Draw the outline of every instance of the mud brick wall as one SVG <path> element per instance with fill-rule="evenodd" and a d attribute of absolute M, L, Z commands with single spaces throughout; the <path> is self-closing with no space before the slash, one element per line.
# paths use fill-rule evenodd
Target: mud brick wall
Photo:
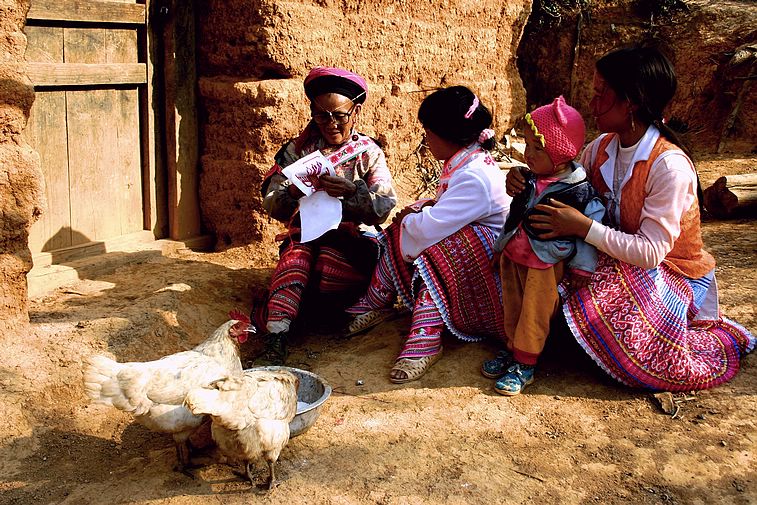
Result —
<path fill-rule="evenodd" d="M 369 95 L 358 128 L 384 143 L 390 168 L 400 183 L 400 193 L 405 197 L 411 193 L 413 165 L 407 161 L 421 138 L 416 110 L 428 89 L 457 84 L 470 86 L 493 111 L 499 136 L 515 117 L 525 112 L 525 94 L 515 62 L 517 48 L 532 5 L 526 0 L 507 2 L 461 0 L 443 1 L 354 1 L 209 0 L 200 7 L 198 19 L 198 63 L 202 118 L 201 196 L 204 225 L 219 237 L 219 246 L 260 241 L 272 245 L 272 235 L 281 228 L 270 222 L 261 209 L 260 182 L 280 144 L 296 135 L 307 123 L 309 111 L 301 83 L 312 66 L 323 65 L 346 67 L 363 75 L 369 83 Z"/>
<path fill-rule="evenodd" d="M 757 71 L 757 3 L 750 0 L 686 0 L 685 7 L 661 15 L 658 3 L 635 0 L 595 0 L 586 4 L 581 21 L 578 59 L 575 58 L 578 10 L 565 13 L 557 26 L 539 26 L 531 19 L 518 52 L 518 62 L 528 95 L 530 107 L 542 104 L 559 94 L 564 94 L 567 99 L 573 90 L 574 105 L 582 112 L 590 128 L 594 127 L 588 104 L 592 96 L 591 81 L 596 59 L 615 47 L 651 40 L 662 48 L 675 64 L 678 80 L 678 89 L 668 115 L 680 119 L 689 128 L 684 138 L 696 152 L 747 152 L 757 149 L 757 86 L 751 84 Z"/>
<path fill-rule="evenodd" d="M 32 267 L 31 254 L 27 244 L 29 227 L 40 214 L 43 197 L 42 178 L 38 156 L 20 137 L 26 125 L 34 98 L 33 86 L 25 74 L 24 55 L 26 47 L 26 38 L 22 31 L 30 1 L 1 0 L 0 5 L 0 333 L 0 337 L 7 331 L 19 330 L 28 324 L 26 274 Z"/>

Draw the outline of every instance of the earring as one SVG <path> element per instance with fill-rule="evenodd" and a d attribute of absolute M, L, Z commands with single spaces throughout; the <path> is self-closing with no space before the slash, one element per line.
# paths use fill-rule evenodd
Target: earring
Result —
<path fill-rule="evenodd" d="M 352 141 L 356 141 L 360 138 L 359 137 L 357 133 L 357 129 L 356 125 L 357 121 L 357 116 L 355 116 L 355 120 L 353 123 L 351 130 L 351 139 Z"/>
<path fill-rule="evenodd" d="M 634 119 L 633 112 L 630 112 L 631 122 L 631 130 L 634 131 L 635 131 L 635 124 Z"/>

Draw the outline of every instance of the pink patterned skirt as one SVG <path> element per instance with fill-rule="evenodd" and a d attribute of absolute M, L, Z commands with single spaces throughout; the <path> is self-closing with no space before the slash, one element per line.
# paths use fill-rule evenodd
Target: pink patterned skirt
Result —
<path fill-rule="evenodd" d="M 494 232 L 487 227 L 475 224 L 466 226 L 457 232 L 428 248 L 411 264 L 404 261 L 399 244 L 399 226 L 391 225 L 378 236 L 383 255 L 388 255 L 390 276 L 402 302 L 408 309 L 413 309 L 417 282 L 423 280 L 447 328 L 452 334 L 465 341 L 478 341 L 488 337 L 504 339 L 504 327 L 499 278 L 492 270 L 493 244 L 496 238 Z"/>
<path fill-rule="evenodd" d="M 563 309 L 569 327 L 581 346 L 612 377 L 628 386 L 667 391 L 688 391 L 715 387 L 733 378 L 739 370 L 740 359 L 755 347 L 755 338 L 743 327 L 724 317 L 714 320 L 693 320 L 711 278 L 688 279 L 663 264 L 655 270 L 649 271 L 621 262 L 600 253 L 596 271 L 589 286 L 567 296 Z"/>

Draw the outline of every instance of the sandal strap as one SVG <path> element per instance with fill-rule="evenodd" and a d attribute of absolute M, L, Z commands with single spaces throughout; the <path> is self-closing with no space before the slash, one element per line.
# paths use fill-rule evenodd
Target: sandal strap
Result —
<path fill-rule="evenodd" d="M 406 374 L 406 378 L 400 379 L 390 378 L 391 381 L 395 383 L 401 383 L 410 382 L 416 380 L 426 373 L 432 364 L 439 360 L 442 354 L 442 349 L 441 347 L 438 353 L 420 358 L 401 358 L 395 361 L 395 363 L 391 370 L 392 371 L 400 371 Z"/>
<path fill-rule="evenodd" d="M 373 310 L 363 314 L 357 315 L 347 327 L 347 336 L 364 331 L 378 325 L 385 320 L 390 318 L 393 313 L 389 310 Z"/>

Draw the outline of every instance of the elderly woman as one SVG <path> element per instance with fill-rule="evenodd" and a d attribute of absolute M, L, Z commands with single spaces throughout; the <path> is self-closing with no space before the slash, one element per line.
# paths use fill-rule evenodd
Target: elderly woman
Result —
<path fill-rule="evenodd" d="M 275 156 L 275 163 L 262 182 L 263 206 L 272 217 L 287 224 L 288 229 L 280 249 L 280 259 L 273 275 L 266 303 L 257 310 L 256 320 L 263 323 L 268 331 L 264 354 L 255 362 L 259 364 L 282 364 L 287 356 L 287 339 L 291 324 L 297 317 L 306 288 L 316 290 L 321 294 L 333 294 L 347 306 L 365 291 L 377 257 L 376 241 L 364 235 L 359 229 L 360 225 L 378 225 L 384 222 L 397 202 L 392 180 L 383 152 L 373 139 L 357 132 L 355 126 L 367 95 L 367 83 L 361 76 L 343 69 L 327 67 L 315 67 L 304 80 L 305 93 L 310 102 L 311 120 L 299 136 L 285 144 Z M 334 163 L 336 176 L 320 176 L 321 186 L 329 195 L 341 199 L 343 220 L 337 228 L 308 243 L 300 243 L 298 202 L 304 194 L 282 174 L 282 169 L 315 151 L 320 151 Z"/>

